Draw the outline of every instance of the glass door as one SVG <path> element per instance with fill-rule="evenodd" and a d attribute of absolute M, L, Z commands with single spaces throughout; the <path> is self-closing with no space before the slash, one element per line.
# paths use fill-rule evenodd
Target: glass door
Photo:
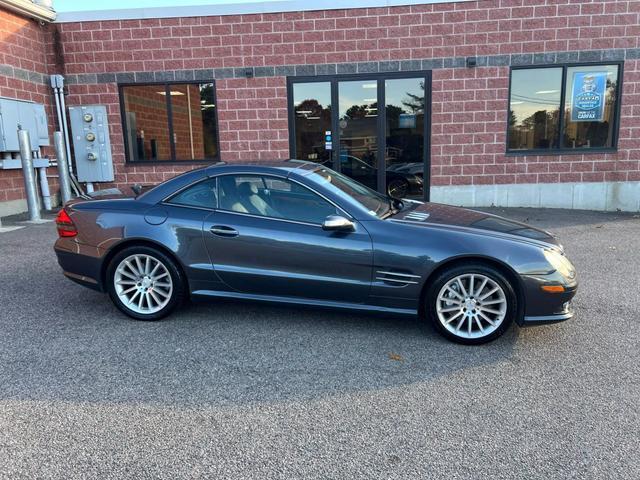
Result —
<path fill-rule="evenodd" d="M 293 103 L 293 127 L 295 148 L 293 158 L 312 161 L 332 166 L 331 157 L 332 146 L 330 141 L 332 128 L 331 101 L 331 82 L 306 82 L 304 83 L 294 83 L 292 87 Z"/>
<path fill-rule="evenodd" d="M 388 79 L 384 81 L 385 89 L 385 151 L 384 166 L 386 174 L 387 193 L 396 198 L 414 197 L 422 197 L 424 192 L 425 148 L 425 78 L 402 78 L 400 79 Z"/>
<path fill-rule="evenodd" d="M 289 78 L 289 120 L 293 130 L 290 135 L 290 147 L 292 158 L 322 163 L 351 177 L 369 187 L 397 198 L 428 199 L 429 171 L 429 135 L 430 71 L 363 75 L 352 75 L 303 78 Z"/>
<path fill-rule="evenodd" d="M 361 183 L 375 190 L 379 189 L 378 180 L 378 100 L 377 96 L 378 84 L 376 79 L 372 80 L 338 81 L 339 115 L 339 146 L 338 153 L 340 171 Z"/>

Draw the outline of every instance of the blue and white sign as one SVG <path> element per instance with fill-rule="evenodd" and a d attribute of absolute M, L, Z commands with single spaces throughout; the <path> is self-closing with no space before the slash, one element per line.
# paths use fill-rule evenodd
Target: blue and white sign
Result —
<path fill-rule="evenodd" d="M 590 122 L 595 121 L 600 122 L 603 120 L 607 72 L 576 72 L 573 77 L 571 111 L 571 121 L 576 122 Z"/>

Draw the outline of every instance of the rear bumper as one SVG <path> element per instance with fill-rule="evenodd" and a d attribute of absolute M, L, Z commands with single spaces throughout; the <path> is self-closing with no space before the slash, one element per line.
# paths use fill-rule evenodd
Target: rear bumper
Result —
<path fill-rule="evenodd" d="M 76 244 L 76 248 L 80 252 L 72 252 L 57 243 L 54 249 L 58 262 L 65 276 L 76 283 L 98 291 L 104 291 L 101 279 L 101 257 L 91 254 L 96 251 L 96 247 L 81 246 Z M 87 249 L 90 251 L 82 252 Z"/>

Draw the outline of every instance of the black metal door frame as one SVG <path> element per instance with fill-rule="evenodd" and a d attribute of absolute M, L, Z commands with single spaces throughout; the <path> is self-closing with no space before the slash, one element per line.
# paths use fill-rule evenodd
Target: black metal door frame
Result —
<path fill-rule="evenodd" d="M 430 150 L 431 140 L 432 77 L 430 70 L 422 71 L 390 72 L 382 73 L 303 76 L 287 77 L 287 90 L 290 158 L 295 158 L 296 147 L 295 142 L 295 120 L 293 100 L 293 84 L 298 83 L 330 83 L 331 89 L 331 114 L 332 142 L 333 146 L 331 157 L 334 169 L 340 171 L 340 165 L 339 156 L 340 152 L 338 83 L 342 81 L 377 81 L 377 97 L 378 111 L 376 132 L 377 138 L 377 177 L 378 191 L 386 192 L 386 165 L 385 161 L 386 137 L 385 80 L 392 79 L 417 78 L 423 78 L 425 83 L 425 112 L 423 137 L 424 141 L 423 163 L 424 167 L 423 176 L 423 199 L 428 202 L 430 196 L 431 160 Z"/>

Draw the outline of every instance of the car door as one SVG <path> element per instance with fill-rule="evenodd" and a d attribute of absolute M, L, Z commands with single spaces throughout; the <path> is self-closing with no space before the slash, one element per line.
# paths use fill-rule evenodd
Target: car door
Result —
<path fill-rule="evenodd" d="M 356 223 L 354 232 L 323 231 L 321 224 L 328 215 L 337 213 L 337 207 L 306 187 L 280 176 L 243 175 L 223 175 L 218 178 L 219 203 L 217 210 L 205 218 L 203 229 L 205 243 L 216 273 L 231 289 L 247 294 L 267 295 L 358 303 L 364 302 L 368 298 L 372 276 L 372 243 L 369 235 L 362 225 Z"/>

